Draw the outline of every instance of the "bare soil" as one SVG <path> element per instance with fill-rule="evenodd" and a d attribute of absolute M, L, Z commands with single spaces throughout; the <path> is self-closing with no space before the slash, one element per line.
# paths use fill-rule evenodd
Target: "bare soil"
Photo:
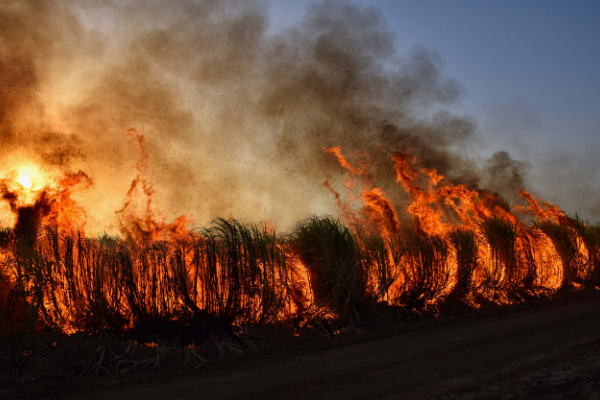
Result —
<path fill-rule="evenodd" d="M 85 379 L 73 382 L 33 384 L 27 387 L 11 388 L 0 391 L 0 398 L 50 399 L 55 398 L 92 400 L 175 399 L 424 399 L 549 398 L 600 398 L 600 293 L 572 294 L 557 300 L 548 300 L 504 310 L 463 315 L 407 324 L 401 329 L 373 334 L 357 334 L 331 339 L 329 343 L 306 344 L 272 353 L 260 352 L 251 357 L 218 364 L 211 363 L 194 371 L 175 370 L 141 375 L 122 375 Z"/>

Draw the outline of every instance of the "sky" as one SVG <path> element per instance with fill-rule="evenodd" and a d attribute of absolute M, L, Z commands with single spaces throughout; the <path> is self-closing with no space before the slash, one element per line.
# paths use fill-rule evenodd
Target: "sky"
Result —
<path fill-rule="evenodd" d="M 492 2 L 470 1 L 442 1 L 365 0 L 355 2 L 380 9 L 391 29 L 395 32 L 397 48 L 400 52 L 420 43 L 439 52 L 445 62 L 445 71 L 464 85 L 467 93 L 459 109 L 483 115 L 491 108 L 509 102 L 524 104 L 538 114 L 539 123 L 544 123 L 545 135 L 559 138 L 567 135 L 576 137 L 577 143 L 595 142 L 598 132 L 600 97 L 600 3 L 593 1 L 514 1 Z M 299 19 L 312 1 L 275 1 L 271 3 L 273 28 L 286 26 Z"/>
<path fill-rule="evenodd" d="M 599 201 L 588 196 L 600 183 L 598 156 L 600 152 L 600 1 L 482 1 L 470 0 L 448 1 L 372 0 L 354 2 L 379 9 L 395 35 L 396 48 L 400 54 L 416 45 L 423 45 L 438 52 L 444 62 L 444 72 L 463 86 L 463 96 L 449 108 L 455 112 L 477 118 L 481 141 L 476 144 L 479 152 L 486 157 L 499 150 L 507 150 L 516 158 L 532 163 L 531 176 L 548 200 L 556 202 L 572 213 L 584 202 L 592 207 Z M 275 1 L 271 3 L 272 26 L 274 30 L 297 21 L 312 2 L 307 0 Z M 589 178 L 589 184 L 583 185 L 580 178 L 582 174 Z M 556 187 L 571 188 L 560 192 Z"/>

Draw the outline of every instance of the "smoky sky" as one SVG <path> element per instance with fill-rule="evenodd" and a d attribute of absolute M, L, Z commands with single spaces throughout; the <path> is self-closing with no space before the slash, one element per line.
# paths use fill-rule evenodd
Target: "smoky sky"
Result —
<path fill-rule="evenodd" d="M 504 151 L 482 161 L 471 153 L 471 143 L 476 140 L 477 122 L 473 117 L 452 114 L 445 109 L 464 96 L 463 86 L 444 74 L 443 58 L 434 50 L 420 45 L 400 54 L 396 49 L 395 36 L 379 10 L 345 1 L 319 1 L 310 6 L 299 23 L 274 32 L 269 30 L 268 2 L 224 0 L 162 2 L 158 1 L 63 1 L 56 4 L 40 0 L 6 1 L 0 5 L 0 159 L 5 170 L 17 159 L 27 159 L 50 171 L 85 171 L 95 184 L 75 196 L 87 210 L 91 225 L 100 230 L 113 230 L 134 172 L 137 149 L 124 130 L 134 128 L 145 134 L 149 180 L 153 182 L 157 206 L 167 219 L 185 213 L 204 225 L 216 216 L 235 217 L 248 222 L 269 221 L 284 230 L 311 213 L 336 213 L 334 197 L 322 185 L 326 180 L 343 192 L 343 171 L 325 147 L 340 146 L 345 155 L 371 157 L 373 184 L 384 189 L 400 210 L 407 205 L 408 196 L 396 182 L 390 155 L 395 151 L 411 153 L 420 167 L 435 168 L 451 182 L 489 188 L 514 203 L 516 191 L 527 187 L 528 163 L 515 160 Z"/>

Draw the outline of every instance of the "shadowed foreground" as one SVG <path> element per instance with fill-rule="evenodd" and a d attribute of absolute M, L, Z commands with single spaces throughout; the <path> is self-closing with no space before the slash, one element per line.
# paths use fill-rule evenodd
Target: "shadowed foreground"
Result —
<path fill-rule="evenodd" d="M 473 381 L 501 371 L 506 371 L 552 357 L 578 344 L 588 342 L 600 336 L 600 296 L 592 294 L 585 299 L 572 300 L 562 303 L 530 308 L 505 315 L 488 316 L 456 324 L 451 323 L 431 330 L 289 358 L 278 357 L 273 360 L 263 360 L 240 366 L 227 371 L 201 372 L 197 375 L 127 387 L 104 388 L 92 394 L 73 395 L 70 399 L 146 399 L 233 399 L 268 398 L 328 399 L 337 398 L 373 399 L 425 398 L 464 386 Z"/>

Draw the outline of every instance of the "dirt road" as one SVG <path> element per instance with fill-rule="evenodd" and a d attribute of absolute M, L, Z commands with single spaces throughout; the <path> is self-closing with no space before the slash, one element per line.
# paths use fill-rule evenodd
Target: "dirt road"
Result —
<path fill-rule="evenodd" d="M 73 396 L 71 399 L 99 400 L 168 399 L 394 399 L 427 397 L 491 374 L 542 360 L 569 349 L 580 343 L 589 342 L 600 337 L 600 296 L 590 296 L 589 298 L 525 309 L 515 313 L 492 315 L 459 323 L 442 325 L 432 329 L 377 341 L 352 345 L 305 355 L 246 363 L 226 371 L 202 371 L 197 375 L 124 387 L 107 388 L 91 394 Z"/>

